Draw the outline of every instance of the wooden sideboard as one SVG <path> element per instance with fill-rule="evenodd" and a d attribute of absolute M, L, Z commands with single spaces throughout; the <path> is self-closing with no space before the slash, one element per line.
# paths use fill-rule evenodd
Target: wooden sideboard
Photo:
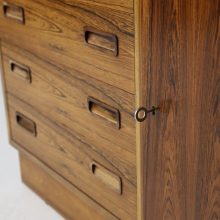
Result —
<path fill-rule="evenodd" d="M 11 145 L 19 149 L 22 180 L 67 219 L 90 220 L 216 220 L 220 219 L 220 68 L 219 52 L 220 48 L 220 0 L 78 0 L 1 0 L 0 18 L 1 63 Z"/>

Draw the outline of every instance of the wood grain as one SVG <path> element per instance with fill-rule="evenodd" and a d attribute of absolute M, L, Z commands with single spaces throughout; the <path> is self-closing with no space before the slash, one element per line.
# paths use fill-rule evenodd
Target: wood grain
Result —
<path fill-rule="evenodd" d="M 220 0 L 189 0 L 185 1 L 177 0 L 149 0 L 140 2 L 136 6 L 136 19 L 140 20 L 136 22 L 137 44 L 136 65 L 137 104 L 148 108 L 154 105 L 160 105 L 160 113 L 147 119 L 145 123 L 137 126 L 138 137 L 137 157 L 141 159 L 138 166 L 138 178 L 139 220 L 214 220 L 220 219 L 220 178 L 219 174 L 220 164 L 219 152 L 220 146 L 220 72 L 219 64 L 220 34 L 219 24 Z"/>
<path fill-rule="evenodd" d="M 65 72 L 50 65 L 46 62 L 25 51 L 3 43 L 2 45 L 6 83 L 6 90 L 12 94 L 20 98 L 34 108 L 43 115 L 61 127 L 64 131 L 74 135 L 84 143 L 91 145 L 94 150 L 98 152 L 111 162 L 117 167 L 121 167 L 123 172 L 134 184 L 136 183 L 135 166 L 135 123 L 133 117 L 134 96 L 123 91 L 96 81 L 92 81 L 92 79 L 81 76 L 77 74 Z M 87 99 L 90 95 L 101 101 L 119 110 L 121 114 L 121 129 L 119 130 L 108 121 L 101 117 L 97 117 L 89 112 L 88 108 Z M 10 71 L 8 62 L 13 58 L 18 62 L 22 62 L 31 68 L 32 76 L 32 84 L 30 85 L 25 83 L 21 80 L 17 79 Z M 122 158 L 121 155 L 127 155 Z"/>
<path fill-rule="evenodd" d="M 116 197 L 113 192 L 114 202 L 111 203 L 112 191 L 107 189 L 105 197 L 102 193 L 98 194 L 96 189 L 89 188 L 89 190 L 93 197 L 100 201 L 106 200 L 106 207 L 113 208 L 116 213 L 119 212 L 118 216 L 125 216 L 129 218 L 136 215 L 136 181 L 135 158 L 135 145 L 133 144 L 135 139 L 134 127 L 134 123 L 132 115 L 132 96 L 124 92 L 102 84 L 88 84 L 91 80 L 72 78 L 72 73 L 68 81 L 71 82 L 68 87 L 67 81 L 68 72 L 61 72 L 51 67 L 43 61 L 38 62 L 34 56 L 18 48 L 3 43 L 2 45 L 6 84 L 6 89 L 8 92 L 11 109 L 10 111 L 12 139 L 39 158 L 44 161 L 79 187 L 88 193 L 88 189 L 88 185 L 97 181 L 89 180 L 87 175 L 83 177 L 82 173 L 74 174 L 72 170 L 80 170 L 80 163 L 84 163 L 85 155 L 78 161 L 79 154 L 84 148 L 84 152 L 90 152 L 90 158 L 87 163 L 87 171 L 93 157 L 98 157 L 97 161 L 101 161 L 105 165 L 111 169 L 115 170 L 118 175 L 123 178 L 123 197 Z M 121 111 L 122 119 L 122 125 L 120 130 L 111 126 L 102 119 L 93 116 L 87 109 L 87 98 L 89 94 L 108 101 L 110 105 L 118 104 L 117 108 Z M 23 131 L 14 130 L 17 126 L 15 123 L 15 111 L 18 111 L 32 118 L 30 114 L 34 114 L 33 121 L 38 122 L 37 132 L 38 136 L 37 140 L 32 138 Z M 10 61 L 12 57 L 18 62 L 23 61 L 31 69 L 32 77 L 32 84 L 28 84 L 11 73 L 10 65 Z M 77 155 L 77 169 L 73 165 L 70 159 L 67 165 L 68 157 L 65 152 L 66 145 L 68 145 L 72 155 Z M 62 135 L 76 144 L 79 152 L 73 153 L 71 149 L 72 145 L 64 140 L 63 141 Z M 47 145 L 51 145 L 61 150 L 53 153 L 44 153 L 48 150 Z M 99 87 L 107 89 L 105 93 L 99 91 Z M 103 189 L 104 185 L 97 183 L 98 189 Z M 41 134 L 39 132 L 39 123 L 42 128 Z M 58 137 L 55 142 L 52 141 L 57 134 Z M 60 157 L 62 152 L 64 148 L 64 152 L 63 158 Z M 56 146 L 59 139 L 61 139 L 61 143 Z M 123 105 L 127 110 L 121 110 Z M 83 122 L 81 127 L 79 120 Z M 85 185 L 80 181 L 86 181 Z M 56 112 L 54 117 L 52 111 Z M 59 81 L 63 76 L 63 81 Z M 58 132 L 53 133 L 53 129 Z M 38 121 L 41 116 L 41 122 Z M 119 204 L 121 208 L 118 210 Z M 125 138 L 121 139 L 122 138 L 125 134 Z M 69 107 L 65 110 L 68 105 Z"/>
<path fill-rule="evenodd" d="M 18 24 L 10 19 L 6 19 L 3 14 L 2 10 L 0 10 L 0 32 L 1 38 L 26 49 L 49 62 L 54 64 L 61 68 L 72 72 L 76 72 L 81 75 L 86 75 L 122 89 L 130 93 L 134 94 L 134 17 L 132 5 L 133 0 L 127 1 L 127 7 L 123 1 L 113 1 L 110 5 L 108 0 L 102 1 L 75 1 L 71 0 L 67 1 L 37 0 L 26 1 L 20 0 L 10 0 L 6 2 L 12 3 L 24 8 L 25 14 L 25 25 Z M 85 40 L 84 27 L 90 27 L 103 32 L 115 35 L 118 39 L 118 55 L 116 58 L 113 54 L 88 46 Z M 0 0 L 1 5 L 4 0 Z"/>
<path fill-rule="evenodd" d="M 117 219 L 116 216 L 121 219 L 131 220 L 136 219 L 136 165 L 135 142 L 135 125 L 133 117 L 134 104 L 134 21 L 133 0 L 127 1 L 123 0 L 117 1 L 98 0 L 94 1 L 84 0 L 45 1 L 39 0 L 24 1 L 20 0 L 7 0 L 8 4 L 17 5 L 21 10 L 25 21 L 21 25 L 13 19 L 6 18 L 0 9 L 0 37 L 4 43 L 2 44 L 4 73 L 10 124 L 10 140 L 19 150 L 28 154 L 28 158 L 21 157 L 21 164 L 24 181 L 38 192 L 69 218 L 74 218 L 72 211 L 81 210 L 75 217 L 81 219 Z M 86 204 L 81 204 L 80 197 L 78 206 L 72 208 L 72 204 L 77 198 L 72 195 L 67 196 L 69 188 L 64 189 L 46 173 L 36 167 L 28 160 L 34 156 L 38 162 L 48 166 L 47 171 L 54 173 L 62 182 L 69 182 L 81 190 L 104 207 L 103 209 L 94 205 L 94 209 L 90 209 Z M 95 117 L 88 111 L 87 101 L 88 95 L 93 97 L 118 111 L 121 120 L 118 127 L 111 126 L 112 120 L 105 120 L 106 112 L 102 118 Z M 19 112 L 36 125 L 37 129 L 35 137 L 16 123 L 16 112 Z M 103 46 L 102 50 L 87 45 L 85 39 L 85 27 L 98 32 L 108 34 L 106 39 L 98 39 L 93 37 L 88 41 L 92 44 L 97 43 Z M 90 165 L 94 161 L 107 169 L 110 175 L 106 178 L 112 181 L 107 183 L 103 170 L 97 169 L 95 173 L 91 174 Z M 13 74 L 11 67 L 12 60 L 29 71 L 23 72 L 24 68 L 16 69 L 17 74 Z M 62 196 L 55 197 L 63 200 L 63 205 L 53 198 L 52 187 L 57 191 L 61 190 Z M 51 188 L 46 191 L 45 186 L 46 181 L 51 182 Z M 29 79 L 28 83 L 19 79 L 18 75 Z M 114 45 L 105 40 L 112 35 L 110 41 L 114 40 Z M 25 124 L 28 129 L 31 124 L 26 119 Z M 81 213 L 84 206 L 88 209 L 85 213 Z M 29 172 L 36 172 L 36 175 L 29 175 Z M 107 214 L 107 210 L 115 214 Z M 32 75 L 27 77 L 27 72 Z M 93 212 L 96 208 L 98 213 Z"/>
<path fill-rule="evenodd" d="M 76 188 L 67 182 L 64 183 L 62 179 L 59 178 L 53 171 L 49 169 L 45 166 L 37 161 L 32 159 L 24 154 L 20 153 L 20 159 L 22 179 L 25 184 L 26 184 L 43 198 L 47 202 L 59 211 L 65 218 L 70 219 L 75 219 L 86 220 L 90 219 L 103 220 L 103 219 L 110 220 L 117 220 L 118 218 L 112 214 L 107 211 L 81 192 Z"/>
<path fill-rule="evenodd" d="M 220 220 L 220 195 L 219 190 L 220 150 L 220 99 L 219 24 L 220 0 L 163 0 L 113 1 L 101 0 L 92 1 L 88 0 L 48 0 L 14 1 L 10 0 L 7 2 L 22 6 L 25 14 L 25 25 L 18 24 L 11 19 L 7 19 L 0 12 L 0 33 L 3 40 L 3 54 L 7 94 L 9 99 L 12 141 L 20 145 L 62 175 L 61 179 L 70 181 L 121 219 L 132 219 L 147 220 Z M 120 111 L 122 118 L 122 125 L 120 131 L 112 127 L 103 118 L 93 117 L 87 110 L 86 101 L 89 95 Z M 122 196 L 115 194 L 102 182 L 92 178 L 89 167 L 94 158 L 117 176 L 122 178 Z M 40 129 L 40 135 L 35 139 L 16 127 L 13 116 L 17 109 L 36 121 Z M 29 85 L 13 77 L 8 64 L 12 58 L 21 63 L 31 67 L 34 81 Z M 90 35 L 90 43 L 104 45 L 111 53 L 87 45 L 85 41 L 85 26 L 109 35 L 118 40 L 118 50 L 116 54 L 116 44 Z M 160 113 L 149 117 L 144 124 L 136 123 L 136 135 L 133 117 L 135 100 L 137 108 L 141 106 L 148 108 L 159 105 Z M 136 207 L 136 189 L 137 191 L 137 210 Z M 135 5 L 135 20 L 133 5 Z M 134 31 L 134 20 L 136 26 Z"/>
<path fill-rule="evenodd" d="M 136 186 L 131 181 L 126 178 L 124 173 L 114 163 L 110 161 L 97 151 L 95 151 L 89 143 L 87 144 L 83 143 L 83 140 L 77 138 L 72 134 L 65 132 L 58 126 L 43 116 L 31 106 L 25 103 L 11 95 L 8 94 L 9 118 L 11 131 L 10 131 L 12 144 L 16 143 L 18 145 L 35 156 L 39 160 L 52 169 L 65 179 L 80 189 L 85 193 L 101 204 L 107 209 L 114 213 L 122 219 L 133 219 L 136 215 Z M 123 194 L 121 195 L 114 191 L 108 184 L 104 183 L 94 176 L 94 175 L 91 171 L 91 163 L 95 161 L 98 162 L 114 174 L 118 175 L 122 180 L 122 186 Z M 37 129 L 37 137 L 35 137 L 16 123 L 16 112 L 20 112 L 27 117 L 36 123 Z"/>

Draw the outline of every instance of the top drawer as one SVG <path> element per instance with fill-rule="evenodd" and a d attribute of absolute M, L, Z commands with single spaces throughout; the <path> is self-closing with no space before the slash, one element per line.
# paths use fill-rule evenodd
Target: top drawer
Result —
<path fill-rule="evenodd" d="M 133 0 L 124 0 L 116 1 L 100 0 L 96 1 L 84 0 L 64 0 L 60 1 L 42 0 L 32 0 L 28 1 L 18 0 L 13 0 L 4 1 L 0 0 L 3 9 L 0 13 L 0 30 L 1 38 L 35 53 L 36 55 L 60 68 L 88 75 L 99 80 L 134 94 L 134 21 Z"/>

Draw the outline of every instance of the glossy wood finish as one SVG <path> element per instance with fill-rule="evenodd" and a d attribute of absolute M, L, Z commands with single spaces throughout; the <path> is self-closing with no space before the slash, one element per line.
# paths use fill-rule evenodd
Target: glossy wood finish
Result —
<path fill-rule="evenodd" d="M 134 23 L 133 0 L 108 1 L 104 0 L 91 1 L 85 0 L 45 1 L 33 0 L 29 1 L 15 0 L 9 0 L 6 4 L 21 9 L 25 18 L 25 22 L 20 23 L 11 17 L 17 14 L 9 8 L 10 19 L 3 14 L 4 10 L 0 11 L 0 35 L 2 42 L 2 54 L 10 133 L 10 142 L 21 152 L 27 154 L 27 158 L 21 157 L 21 165 L 24 182 L 37 191 L 68 218 L 73 219 L 121 219 L 131 220 L 136 219 L 136 161 L 135 138 L 135 122 L 133 117 L 135 96 L 134 95 Z M 62 203 L 54 198 L 53 191 L 61 191 L 65 197 L 68 193 L 67 182 L 80 190 L 82 196 L 88 197 L 94 200 L 93 208 L 104 214 L 96 214 L 85 204 L 81 204 L 81 199 L 71 195 L 65 199 L 61 196 Z M 38 164 L 43 162 L 43 166 L 36 167 L 28 160 L 34 157 Z M 97 101 L 89 109 L 88 96 Z M 51 171 L 60 180 L 60 184 L 50 178 Z M 79 213 L 68 210 L 79 199 L 79 205 L 74 206 L 72 211 L 79 209 Z M 49 181 L 51 186 L 50 190 L 45 189 L 44 181 Z M 36 171 L 36 176 L 27 173 Z M 47 173 L 43 172 L 46 167 Z"/>
<path fill-rule="evenodd" d="M 55 208 L 60 211 L 63 216 L 67 219 L 76 219 L 76 212 L 77 214 L 77 219 L 84 220 L 92 219 L 99 220 L 104 220 L 102 219 L 111 220 L 117 220 L 118 218 L 112 214 L 107 211 L 102 207 L 81 192 L 76 188 L 67 182 L 64 182 L 62 178 L 42 164 L 38 161 L 31 157 L 21 153 L 20 155 L 22 180 L 26 184 L 43 198 L 47 202 Z"/>
<path fill-rule="evenodd" d="M 184 1 L 178 0 L 142 0 L 136 4 L 136 20 L 137 45 L 136 63 L 137 107 L 144 106 L 148 108 L 159 105 L 161 111 L 155 116 L 151 116 L 142 124 L 137 123 L 137 158 L 141 160 L 138 163 L 138 220 L 215 220 L 220 219 L 220 196 L 219 192 L 220 182 L 219 170 L 220 166 L 220 70 L 219 64 L 220 34 L 219 24 L 220 0 L 188 0 Z"/>
<path fill-rule="evenodd" d="M 28 1 L 18 0 L 8 0 L 8 5 L 12 4 L 17 6 L 12 8 L 4 8 L 3 0 L 0 0 L 3 8 L 0 12 L 0 35 L 2 43 L 5 90 L 10 123 L 11 142 L 28 158 L 21 157 L 25 182 L 37 189 L 56 206 L 71 209 L 71 203 L 79 199 L 79 204 L 74 208 L 82 211 L 72 218 L 88 219 L 155 220 L 220 220 L 220 196 L 219 192 L 220 182 L 219 172 L 220 168 L 220 113 L 219 102 L 220 86 L 219 49 L 220 34 L 219 27 L 220 0 L 114 0 L 110 1 L 106 0 L 32 0 Z M 70 203 L 57 204 L 54 198 L 51 189 L 61 190 L 66 196 L 73 185 L 82 193 L 67 198 Z M 154 106 L 159 108 L 155 115 L 148 115 L 144 123 L 136 122 L 136 134 L 134 117 L 135 109 L 142 107 L 150 109 Z M 34 169 L 45 181 L 51 182 L 51 188 L 47 193 L 44 185 L 34 176 L 26 174 Z M 36 127 L 35 136 L 28 132 Z M 36 166 L 28 159 L 35 158 Z M 16 112 L 20 113 L 21 119 L 16 118 Z M 85 206 L 86 212 L 81 213 Z"/>
<path fill-rule="evenodd" d="M 133 0 L 123 1 L 116 1 L 100 0 L 96 1 L 84 0 L 67 0 L 63 1 L 41 0 L 32 0 L 28 1 L 20 0 L 8 0 L 7 2 L 17 5 L 23 8 L 25 12 L 25 25 L 18 24 L 11 19 L 6 19 L 3 14 L 3 10 L 0 10 L 0 34 L 2 39 L 20 46 L 22 41 L 22 47 L 38 56 L 61 69 L 92 77 L 106 83 L 117 87 L 134 94 L 134 21 Z M 88 45 L 85 39 L 85 27 L 105 33 L 116 36 L 118 40 L 118 51 L 114 51 L 110 53 Z M 0 0 L 0 6 L 4 1 Z"/>

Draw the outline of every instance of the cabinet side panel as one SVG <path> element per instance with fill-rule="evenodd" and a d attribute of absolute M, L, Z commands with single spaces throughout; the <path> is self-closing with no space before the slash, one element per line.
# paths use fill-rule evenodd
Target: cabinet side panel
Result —
<path fill-rule="evenodd" d="M 220 219 L 220 177 L 219 173 L 220 167 L 220 65 L 219 57 L 220 45 L 220 30 L 219 26 L 220 0 L 188 0 L 184 1 L 178 0 L 140 0 L 136 6 L 136 107 L 143 106 L 149 108 L 153 106 L 159 106 L 160 110 L 155 116 L 150 115 L 142 124 L 137 123 L 137 152 L 138 174 L 138 202 L 139 220 L 159 220 L 163 219 L 172 220 L 193 220 L 197 219 L 204 220 Z"/>
<path fill-rule="evenodd" d="M 2 56 L 3 58 L 2 51 L 2 40 L 0 37 L 0 82 L 2 86 L 2 89 L 4 105 L 5 110 L 7 119 L 6 122 L 7 120 L 7 127 L 9 139 L 10 141 L 10 126 L 8 118 L 9 118 L 8 115 L 9 117 L 8 108 L 8 104 L 6 96 L 5 80 L 4 71 L 3 63 Z"/>

